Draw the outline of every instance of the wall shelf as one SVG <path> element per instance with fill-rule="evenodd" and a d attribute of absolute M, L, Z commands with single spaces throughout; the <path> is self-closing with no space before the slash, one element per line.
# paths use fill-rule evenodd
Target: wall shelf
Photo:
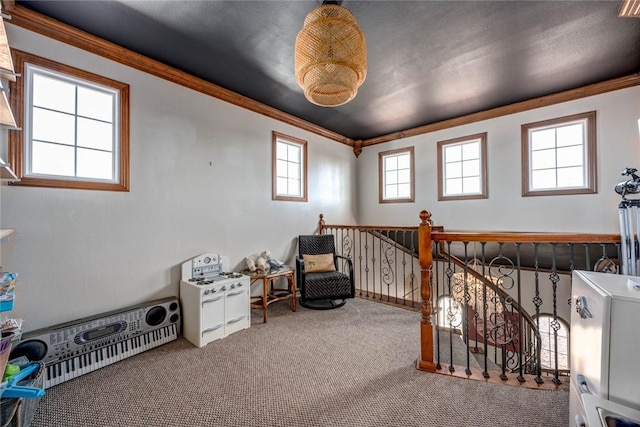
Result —
<path fill-rule="evenodd" d="M 2 179 L 17 180 L 17 176 L 10 166 L 10 164 L 6 163 L 1 157 L 0 160 L 0 178 Z"/>
<path fill-rule="evenodd" d="M 0 240 L 5 238 L 9 236 L 15 232 L 15 229 L 0 229 Z"/>

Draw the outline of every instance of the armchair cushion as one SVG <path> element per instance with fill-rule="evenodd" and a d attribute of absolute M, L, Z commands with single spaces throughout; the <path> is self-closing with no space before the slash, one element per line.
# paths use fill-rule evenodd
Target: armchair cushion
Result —
<path fill-rule="evenodd" d="M 335 267 L 334 258 L 333 254 L 330 253 L 326 254 L 313 255 L 303 254 L 305 272 L 309 273 L 330 272 L 336 271 Z"/>
<path fill-rule="evenodd" d="M 354 294 L 352 283 L 348 275 L 337 271 L 331 272 L 305 273 L 305 281 L 303 285 L 304 300 L 307 301 L 330 299 L 353 298 Z"/>

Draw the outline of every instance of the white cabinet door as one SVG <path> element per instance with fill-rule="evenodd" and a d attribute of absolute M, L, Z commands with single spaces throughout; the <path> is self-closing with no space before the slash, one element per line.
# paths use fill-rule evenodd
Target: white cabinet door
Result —
<path fill-rule="evenodd" d="M 224 293 L 207 297 L 202 300 L 201 329 L 202 339 L 203 345 L 225 336 L 225 315 L 224 311 L 225 307 L 224 301 L 225 301 Z"/>
<path fill-rule="evenodd" d="M 609 362 L 609 338 L 611 298 L 590 280 L 580 272 L 574 270 L 572 283 L 571 342 L 571 371 L 572 377 L 584 376 L 588 387 L 591 393 L 607 398 L 609 378 L 608 374 Z"/>
<path fill-rule="evenodd" d="M 248 328 L 250 323 L 249 290 L 247 286 L 243 289 L 231 290 L 226 294 L 225 309 L 226 328 L 225 331 L 227 335 L 242 329 Z"/>

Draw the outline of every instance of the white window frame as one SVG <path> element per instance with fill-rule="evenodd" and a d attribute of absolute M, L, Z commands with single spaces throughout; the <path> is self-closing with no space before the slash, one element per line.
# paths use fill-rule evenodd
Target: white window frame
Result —
<path fill-rule="evenodd" d="M 487 133 L 482 133 L 446 140 L 438 141 L 437 146 L 438 190 L 438 201 L 455 200 L 488 199 L 488 184 L 487 153 Z M 446 190 L 447 180 L 452 178 L 447 176 L 447 164 L 460 163 L 461 173 L 460 177 L 454 177 L 462 179 L 463 184 L 462 189 L 462 193 L 448 193 Z M 451 162 L 446 155 L 447 148 L 457 146 L 463 147 L 469 144 L 479 144 L 479 158 L 466 158 L 463 153 L 461 158 Z M 464 189 L 464 179 L 478 177 L 480 186 L 479 192 L 466 192 Z M 465 172 L 464 163 L 473 160 L 479 160 L 478 175 L 471 175 Z"/>
<path fill-rule="evenodd" d="M 415 179 L 414 146 L 393 150 L 385 151 L 379 153 L 379 203 L 406 203 L 415 201 Z M 387 162 L 407 155 L 409 156 L 408 173 L 404 174 L 407 177 L 405 181 L 399 181 L 398 175 L 400 171 L 406 171 L 408 168 L 402 168 L 388 169 Z M 395 197 L 387 195 L 387 190 L 389 186 L 395 186 L 397 195 L 397 187 L 404 184 L 409 184 L 409 195 L 405 197 Z M 387 175 L 395 173 L 396 177 L 395 183 L 387 183 Z"/>
<path fill-rule="evenodd" d="M 78 181 L 89 181 L 113 183 L 118 183 L 119 167 L 119 134 L 117 130 L 119 126 L 118 120 L 120 99 L 118 91 L 113 89 L 75 78 L 71 76 L 31 64 L 26 64 L 24 77 L 25 81 L 25 118 L 23 131 L 25 138 L 25 177 L 31 177 L 51 179 L 60 179 Z M 74 166 L 75 172 L 73 176 L 66 175 L 41 174 L 33 172 L 32 163 L 34 147 L 33 128 L 33 112 L 36 107 L 33 102 L 34 79 L 36 75 L 42 76 L 73 85 L 77 88 L 87 88 L 107 94 L 111 96 L 112 102 L 111 143 L 111 150 L 94 150 L 98 151 L 107 151 L 112 154 L 111 171 L 112 179 L 103 179 L 78 176 L 78 149 L 86 147 L 79 147 L 77 143 L 78 135 L 76 126 L 73 144 L 55 144 L 71 147 L 74 153 Z M 75 113 L 66 113 L 55 110 L 50 110 L 73 117 L 76 122 L 80 118 L 84 118 L 77 112 L 78 104 L 76 95 Z"/>
<path fill-rule="evenodd" d="M 129 85 L 27 53 L 13 49 L 14 61 L 23 77 L 11 86 L 11 97 L 12 105 L 19 114 L 16 118 L 23 132 L 11 132 L 9 143 L 9 156 L 19 179 L 9 184 L 13 185 L 116 191 L 129 191 Z M 69 84 L 82 88 L 86 88 L 108 94 L 112 99 L 113 108 L 110 129 L 111 148 L 107 150 L 89 147 L 77 146 L 78 130 L 77 126 L 78 118 L 84 117 L 77 112 L 77 98 L 75 102 L 76 111 L 71 112 L 60 112 L 54 109 L 50 111 L 65 114 L 73 119 L 76 124 L 74 130 L 73 140 L 54 144 L 73 148 L 74 175 L 63 175 L 34 173 L 32 169 L 33 141 L 33 80 L 35 75 L 39 75 Z M 111 170 L 111 179 L 106 179 L 78 176 L 77 156 L 80 149 L 108 152 L 112 155 Z M 95 116 L 87 119 L 96 120 Z"/>
<path fill-rule="evenodd" d="M 272 134 L 272 200 L 307 202 L 307 142 L 303 140 L 279 133 L 274 131 Z M 297 167 L 297 176 L 300 178 L 293 178 L 293 180 L 299 180 L 298 188 L 298 192 L 290 192 L 288 185 L 286 190 L 277 183 L 283 179 L 289 180 L 288 170 L 290 166 Z M 294 159 L 288 158 L 278 158 L 278 147 L 287 146 L 293 146 L 299 148 L 300 157 Z M 285 162 L 288 164 L 287 171 L 283 172 L 282 168 L 278 169 L 278 162 Z"/>
<path fill-rule="evenodd" d="M 596 158 L 596 111 L 583 113 L 521 125 L 522 153 L 522 196 L 590 194 L 597 193 Z M 559 166 L 557 161 L 561 156 L 559 150 L 578 146 L 577 144 L 570 146 L 559 145 L 557 134 L 558 129 L 577 124 L 582 125 L 582 161 L 580 165 L 583 169 L 583 184 L 578 186 L 558 186 L 558 172 L 566 166 Z M 532 149 L 532 134 L 538 131 L 548 131 L 555 130 L 555 142 L 552 148 L 547 147 L 543 150 L 553 150 L 556 161 L 554 166 L 544 170 L 555 170 L 556 182 L 555 186 L 543 188 L 533 188 L 533 172 L 544 169 L 534 169 L 533 161 L 534 153 Z M 565 167 L 574 167 L 577 165 L 570 165 Z"/>

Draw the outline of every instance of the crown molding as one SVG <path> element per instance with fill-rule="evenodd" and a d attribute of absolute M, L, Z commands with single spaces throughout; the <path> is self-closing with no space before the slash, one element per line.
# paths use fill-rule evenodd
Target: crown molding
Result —
<path fill-rule="evenodd" d="M 631 75 L 585 86 L 504 106 L 434 123 L 373 138 L 362 141 L 362 148 L 374 145 L 455 127 L 517 113 L 592 96 L 640 85 L 640 72 Z"/>

